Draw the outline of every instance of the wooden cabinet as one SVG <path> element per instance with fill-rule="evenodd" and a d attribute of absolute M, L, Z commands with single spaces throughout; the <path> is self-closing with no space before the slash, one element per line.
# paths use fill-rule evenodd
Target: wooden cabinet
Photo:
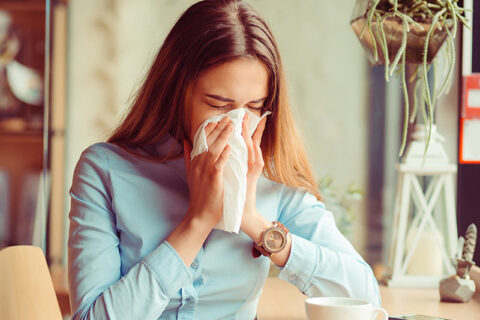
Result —
<path fill-rule="evenodd" d="M 48 259 L 61 263 L 64 245 L 64 210 L 63 206 L 65 98 L 66 48 L 66 1 L 50 0 L 47 14 L 47 2 L 43 0 L 0 0 L 0 249 L 6 245 L 33 244 L 43 247 Z"/>
<path fill-rule="evenodd" d="M 46 112 L 43 100 L 45 65 L 45 1 L 37 0 L 0 1 L 0 247 L 19 244 L 28 244 L 32 242 L 32 238 L 42 174 L 44 167 L 44 125 Z"/>
<path fill-rule="evenodd" d="M 67 1 L 50 0 L 47 14 L 47 2 L 43 0 L 0 0 L 0 250 L 6 246 L 22 244 L 34 244 L 43 247 L 47 257 L 62 313 L 69 314 L 68 292 L 64 265 L 65 241 L 64 177 L 65 157 L 64 138 L 65 126 Z M 18 89 L 25 89 L 23 93 L 37 98 L 37 103 L 28 103 L 17 97 L 8 78 L 8 65 L 13 62 L 41 76 L 41 92 L 35 89 L 36 82 L 27 76 L 17 80 Z M 9 52 L 7 44 L 11 46 Z"/>

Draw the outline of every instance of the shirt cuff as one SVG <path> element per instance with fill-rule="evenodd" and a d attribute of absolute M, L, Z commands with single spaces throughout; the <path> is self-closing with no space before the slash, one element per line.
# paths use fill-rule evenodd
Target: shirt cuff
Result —
<path fill-rule="evenodd" d="M 154 250 L 150 254 L 144 258 L 143 263 L 151 270 L 167 297 L 171 297 L 187 284 L 193 281 L 193 277 L 191 273 L 185 265 L 183 261 L 172 246 L 166 241 L 164 241 Z"/>
<path fill-rule="evenodd" d="M 290 255 L 285 265 L 279 274 L 279 278 L 280 278 L 296 286 L 300 290 L 304 292 L 308 289 L 311 277 L 315 269 L 318 258 L 318 249 L 315 244 L 299 236 L 290 233 L 292 242 L 291 245 Z"/>

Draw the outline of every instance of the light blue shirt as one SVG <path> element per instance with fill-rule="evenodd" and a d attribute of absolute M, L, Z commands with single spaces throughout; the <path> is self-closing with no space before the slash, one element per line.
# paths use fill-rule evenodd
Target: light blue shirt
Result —
<path fill-rule="evenodd" d="M 191 266 L 186 266 L 174 249 L 165 239 L 186 215 L 189 200 L 184 158 L 158 163 L 140 159 L 111 143 L 95 143 L 83 152 L 76 166 L 70 192 L 71 198 L 70 225 L 68 247 L 70 300 L 74 319 L 254 319 L 260 294 L 268 273 L 270 261 L 267 257 L 252 258 L 252 240 L 244 233 L 235 234 L 213 229 Z M 364 299 L 375 305 L 380 305 L 378 285 L 369 266 L 336 227 L 332 214 L 310 193 L 273 182 L 261 176 L 258 183 L 257 196 L 257 209 L 265 218 L 282 222 L 291 231 L 292 243 L 290 257 L 278 276 L 292 284 L 307 296 L 346 296 Z M 166 147 L 166 143 L 156 147 L 161 153 Z"/>

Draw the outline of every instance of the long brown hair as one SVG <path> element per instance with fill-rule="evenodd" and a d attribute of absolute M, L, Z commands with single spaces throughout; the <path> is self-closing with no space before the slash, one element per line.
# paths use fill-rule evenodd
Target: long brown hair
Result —
<path fill-rule="evenodd" d="M 250 5 L 240 0 L 204 0 L 193 5 L 185 11 L 173 27 L 160 48 L 143 84 L 137 92 L 128 114 L 107 141 L 116 144 L 140 157 L 161 162 L 176 158 L 182 154 L 177 151 L 159 155 L 147 148 L 171 136 L 182 145 L 182 141 L 187 138 L 186 124 L 188 115 L 185 111 L 191 86 L 199 74 L 209 67 L 241 57 L 256 58 L 263 62 L 269 71 L 269 92 L 263 111 L 272 111 L 267 122 L 261 145 L 265 164 L 264 173 L 267 178 L 291 187 L 298 187 L 309 191 L 321 200 L 320 195 L 304 150 L 299 138 L 290 109 L 287 97 L 284 73 L 278 48 L 272 33 L 266 23 Z"/>

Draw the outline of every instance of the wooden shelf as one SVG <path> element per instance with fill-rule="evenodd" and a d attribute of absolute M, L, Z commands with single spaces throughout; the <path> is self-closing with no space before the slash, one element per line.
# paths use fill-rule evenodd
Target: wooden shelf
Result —
<path fill-rule="evenodd" d="M 41 170 L 43 166 L 43 136 L 37 135 L 16 135 L 8 136 L 0 135 L 0 150 L 1 155 L 0 160 L 0 168 L 21 172 L 28 169 L 35 170 Z"/>
<path fill-rule="evenodd" d="M 4 131 L 0 130 L 0 148 L 4 148 L 12 145 L 13 144 L 43 144 L 43 131 Z"/>
<path fill-rule="evenodd" d="M 64 122 L 65 110 L 66 72 L 67 0 L 51 0 L 49 15 L 51 19 L 50 39 L 51 55 L 50 95 L 51 101 L 49 106 L 51 119 L 48 130 L 48 159 L 44 159 L 44 129 L 37 129 L 43 125 L 35 121 L 40 114 L 39 108 L 22 103 L 22 110 L 15 114 L 11 113 L 4 114 L 0 123 L 0 171 L 6 171 L 9 207 L 7 212 L 8 218 L 8 231 L 5 238 L 0 240 L 9 245 L 17 244 L 20 238 L 25 218 L 22 204 L 27 203 L 21 199 L 25 193 L 24 182 L 31 176 L 41 172 L 44 168 L 46 160 L 50 169 L 51 189 L 47 240 L 49 255 L 48 259 L 52 265 L 62 264 L 64 248 L 64 181 Z M 15 58 L 18 62 L 43 74 L 45 69 L 45 36 L 46 2 L 42 0 L 0 0 L 0 10 L 5 11 L 10 15 L 15 34 L 20 42 L 20 50 Z M 62 280 L 57 287 L 58 298 L 62 311 L 68 312 L 69 305 L 66 281 Z M 23 118 L 25 123 L 7 123 L 15 118 Z M 62 120 L 60 126 L 58 118 Z"/>
<path fill-rule="evenodd" d="M 26 1 L 12 0 L 4 0 L 0 1 L 0 9 L 4 10 L 15 11 L 28 11 L 45 12 L 45 8 L 46 6 L 45 1 L 34 1 L 30 0 Z"/>

